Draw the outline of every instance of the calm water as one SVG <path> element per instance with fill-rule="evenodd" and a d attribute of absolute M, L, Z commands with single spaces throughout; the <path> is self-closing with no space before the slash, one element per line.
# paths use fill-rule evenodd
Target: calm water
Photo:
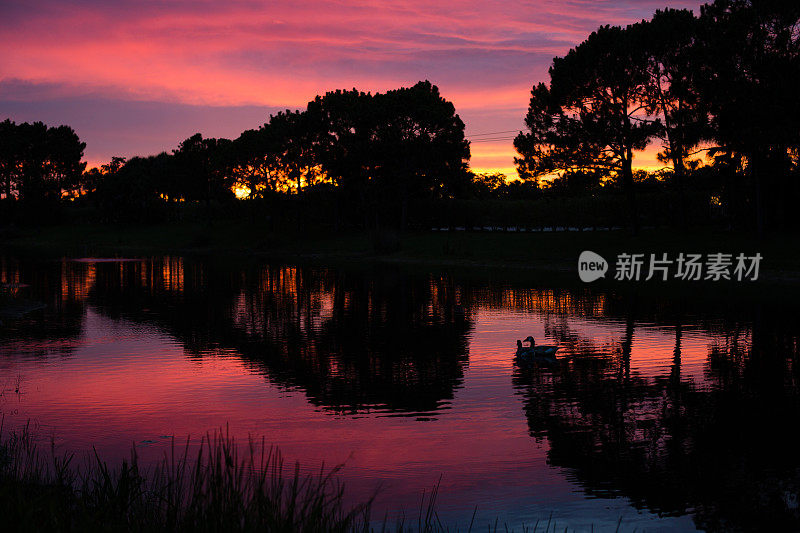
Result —
<path fill-rule="evenodd" d="M 170 257 L 125 261 L 36 261 L 0 258 L 0 283 L 29 285 L 11 289 L 15 297 L 48 306 L 0 327 L 0 408 L 7 429 L 30 422 L 44 439 L 54 435 L 59 449 L 84 452 L 94 446 L 108 459 L 127 456 L 133 444 L 143 458 L 160 458 L 173 436 L 180 441 L 226 426 L 238 437 L 263 436 L 308 470 L 344 462 L 343 478 L 352 498 L 363 499 L 379 486 L 378 511 L 403 509 L 415 516 L 421 492 L 441 480 L 439 511 L 443 521 L 467 527 L 476 504 L 479 525 L 498 519 L 516 527 L 552 517 L 560 526 L 580 530 L 614 528 L 622 517 L 621 531 L 756 528 L 799 529 L 800 461 L 797 426 L 800 421 L 800 351 L 795 298 L 785 294 L 741 296 L 738 284 L 710 287 L 696 293 L 548 285 L 545 280 L 479 282 L 450 273 L 409 274 L 392 267 L 349 270 L 249 264 L 235 266 Z M 514 364 L 515 340 L 531 334 L 541 343 L 560 343 L 559 362 L 545 366 Z"/>

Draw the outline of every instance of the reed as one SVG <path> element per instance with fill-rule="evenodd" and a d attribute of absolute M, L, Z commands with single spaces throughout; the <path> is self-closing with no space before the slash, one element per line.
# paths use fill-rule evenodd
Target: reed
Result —
<path fill-rule="evenodd" d="M 181 447 L 173 446 L 159 463 L 147 470 L 141 467 L 135 451 L 117 467 L 111 467 L 94 452 L 93 457 L 81 466 L 75 465 L 73 455 L 56 453 L 52 443 L 49 453 L 43 453 L 29 428 L 3 435 L 0 425 L 0 514 L 7 530 L 32 531 L 289 531 L 308 532 L 325 531 L 340 532 L 365 531 L 369 530 L 371 501 L 347 507 L 344 502 L 344 486 L 336 479 L 341 466 L 327 469 L 323 466 L 317 474 L 302 474 L 299 464 L 287 470 L 279 450 L 262 442 L 249 441 L 243 451 L 226 429 L 214 432 L 202 438 L 195 452 L 188 441 Z"/>
<path fill-rule="evenodd" d="M 315 474 L 303 474 L 298 463 L 287 469 L 280 450 L 249 438 L 246 446 L 239 446 L 226 428 L 208 434 L 194 447 L 189 440 L 181 446 L 172 445 L 161 460 L 148 468 L 141 466 L 134 447 L 129 457 L 114 467 L 109 466 L 94 449 L 90 458 L 78 465 L 73 454 L 56 452 L 54 442 L 44 452 L 28 424 L 19 431 L 4 432 L 0 417 L 0 528 L 4 531 L 32 531 L 65 532 L 77 531 L 140 532 L 158 531 L 237 532 L 404 532 L 435 533 L 459 530 L 441 522 L 436 509 L 439 484 L 422 494 L 416 519 L 407 520 L 404 514 L 392 519 L 371 520 L 372 499 L 352 505 L 346 504 L 344 487 L 337 477 L 343 465 L 327 468 L 323 465 Z M 523 532 L 556 532 L 557 525 L 549 519 L 546 524 L 522 527 Z M 487 526 L 489 532 L 514 531 L 496 520 Z M 476 509 L 466 531 L 472 531 L 475 525 Z"/>

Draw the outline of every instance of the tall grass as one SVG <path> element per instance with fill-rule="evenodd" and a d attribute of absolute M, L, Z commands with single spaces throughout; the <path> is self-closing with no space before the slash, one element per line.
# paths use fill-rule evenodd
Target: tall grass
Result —
<path fill-rule="evenodd" d="M 372 499 L 353 505 L 345 504 L 344 487 L 337 477 L 342 465 L 327 469 L 323 465 L 316 474 L 302 474 L 299 464 L 287 469 L 277 448 L 249 439 L 245 448 L 239 446 L 227 430 L 219 430 L 202 437 L 195 452 L 188 439 L 184 446 L 172 445 L 161 461 L 149 468 L 141 467 L 135 450 L 117 466 L 111 467 L 93 450 L 93 456 L 78 466 L 73 454 L 57 454 L 52 439 L 49 450 L 43 452 L 29 426 L 4 434 L 0 417 L 0 531 L 36 531 L 59 532 L 83 531 L 134 532 L 164 531 L 263 532 L 402 532 L 436 533 L 450 531 L 449 525 L 443 524 L 436 512 L 439 482 L 429 491 L 423 491 L 416 519 L 407 519 L 403 513 L 390 522 L 388 516 L 376 521 L 371 520 Z M 522 532 L 551 532 L 563 531 L 549 518 L 541 530 L 539 520 L 532 528 L 523 526 Z M 511 531 L 508 526 L 496 520 L 488 526 L 488 532 Z M 477 507 L 467 530 L 473 531 Z"/>
<path fill-rule="evenodd" d="M 73 455 L 56 453 L 52 445 L 49 453 L 42 453 L 28 427 L 3 437 L 0 425 L 0 514 L 4 529 L 24 531 L 291 531 L 305 532 L 328 531 L 337 532 L 369 530 L 371 500 L 349 507 L 345 507 L 343 486 L 337 479 L 338 467 L 320 470 L 317 474 L 303 475 L 298 464 L 287 472 L 280 451 L 261 442 L 249 441 L 244 454 L 228 432 L 219 431 L 202 438 L 197 452 L 190 452 L 190 442 L 179 449 L 174 445 L 159 463 L 147 470 L 140 466 L 135 450 L 119 466 L 112 468 L 95 453 L 83 466 L 75 465 Z"/>

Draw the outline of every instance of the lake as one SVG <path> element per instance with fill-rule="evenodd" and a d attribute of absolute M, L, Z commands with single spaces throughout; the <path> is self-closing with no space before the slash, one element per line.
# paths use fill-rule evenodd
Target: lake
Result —
<path fill-rule="evenodd" d="M 340 476 L 352 501 L 362 501 L 377 491 L 376 514 L 417 516 L 421 495 L 439 483 L 438 512 L 443 522 L 466 530 L 474 513 L 480 530 L 496 520 L 516 528 L 550 520 L 564 530 L 671 530 L 800 529 L 800 460 L 797 425 L 800 420 L 800 343 L 796 291 L 727 284 L 665 286 L 656 283 L 580 285 L 527 273 L 426 271 L 389 265 L 325 267 L 181 258 L 49 260 L 0 256 L 0 281 L 12 299 L 43 307 L 19 317 L 4 317 L 0 333 L 0 407 L 6 432 L 30 424 L 43 441 L 54 439 L 57 449 L 87 455 L 93 447 L 109 462 L 128 456 L 133 445 L 143 460 L 156 460 L 169 450 L 173 438 L 180 444 L 221 428 L 245 443 L 249 435 L 279 446 L 285 458 L 309 472 L 344 463 Z M 524 363 L 514 360 L 516 341 L 532 334 L 538 343 L 560 345 L 555 364 Z"/>

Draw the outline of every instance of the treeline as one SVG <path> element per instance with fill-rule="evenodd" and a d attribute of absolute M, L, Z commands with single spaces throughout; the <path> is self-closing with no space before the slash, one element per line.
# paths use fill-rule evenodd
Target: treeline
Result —
<path fill-rule="evenodd" d="M 187 204 L 202 216 L 214 217 L 237 197 L 249 200 L 271 216 L 292 213 L 295 219 L 319 217 L 310 207 L 322 209 L 329 224 L 362 227 L 406 224 L 408 202 L 414 199 L 452 197 L 463 193 L 469 183 L 469 145 L 464 136 L 464 126 L 452 103 L 442 98 L 437 87 L 425 80 L 411 87 L 374 94 L 353 90 L 330 92 L 309 102 L 305 110 L 278 112 L 257 130 L 247 130 L 234 140 L 205 138 L 199 133 L 183 141 L 175 151 L 148 157 L 114 158 L 109 164 L 83 172 L 75 166 L 68 179 L 47 180 L 57 196 L 71 196 L 74 190 L 81 191 L 77 202 L 101 218 L 115 221 L 161 220 L 185 215 Z M 11 150 L 2 156 L 4 168 L 10 168 L 6 182 L 5 203 L 28 203 L 27 185 L 30 167 L 25 150 Z M 17 130 L 30 128 L 30 124 L 3 123 L 12 138 Z M 324 202 L 306 202 L 322 196 Z M 49 163 L 39 161 L 43 169 Z"/>
<path fill-rule="evenodd" d="M 336 229 L 412 228 L 497 225 L 526 226 L 672 225 L 688 226 L 713 223 L 739 229 L 798 228 L 794 211 L 800 196 L 800 100 L 800 3 L 777 0 L 719 0 L 703 6 L 697 15 L 687 10 L 658 10 L 651 19 L 624 27 L 603 26 L 551 65 L 548 82 L 534 86 L 523 131 L 514 140 L 519 181 L 499 174 L 476 174 L 469 169 L 470 147 L 455 108 L 429 81 L 375 95 L 354 90 L 329 92 L 310 101 L 304 110 L 277 112 L 262 126 L 231 140 L 191 136 L 171 152 L 148 157 L 114 158 L 106 165 L 86 171 L 81 159 L 84 146 L 69 127 L 48 128 L 42 124 L 0 122 L 0 222 L 58 220 L 64 215 L 99 222 L 144 222 L 183 219 L 250 218 L 265 221 L 274 230 L 326 227 Z M 634 155 L 650 145 L 660 146 L 661 170 L 634 170 Z"/>
<path fill-rule="evenodd" d="M 776 0 L 719 0 L 701 7 L 699 17 L 687 10 L 658 10 L 651 19 L 625 27 L 603 26 L 563 57 L 555 58 L 549 72 L 549 84 L 541 83 L 533 88 L 524 131 L 514 141 L 519 156 L 516 161 L 521 178 L 536 179 L 558 173 L 562 180 L 596 182 L 598 177 L 615 179 L 626 193 L 629 222 L 635 229 L 639 222 L 633 159 L 636 152 L 655 142 L 662 148 L 658 158 L 670 168 L 668 178 L 681 196 L 697 177 L 719 180 L 717 200 L 732 213 L 733 218 L 761 231 L 770 226 L 798 225 L 793 214 L 800 196 L 797 183 L 800 148 L 800 2 Z M 675 217 L 685 220 L 688 215 L 686 202 L 681 202 Z M 700 156 L 705 155 L 707 165 L 701 165 Z"/>

